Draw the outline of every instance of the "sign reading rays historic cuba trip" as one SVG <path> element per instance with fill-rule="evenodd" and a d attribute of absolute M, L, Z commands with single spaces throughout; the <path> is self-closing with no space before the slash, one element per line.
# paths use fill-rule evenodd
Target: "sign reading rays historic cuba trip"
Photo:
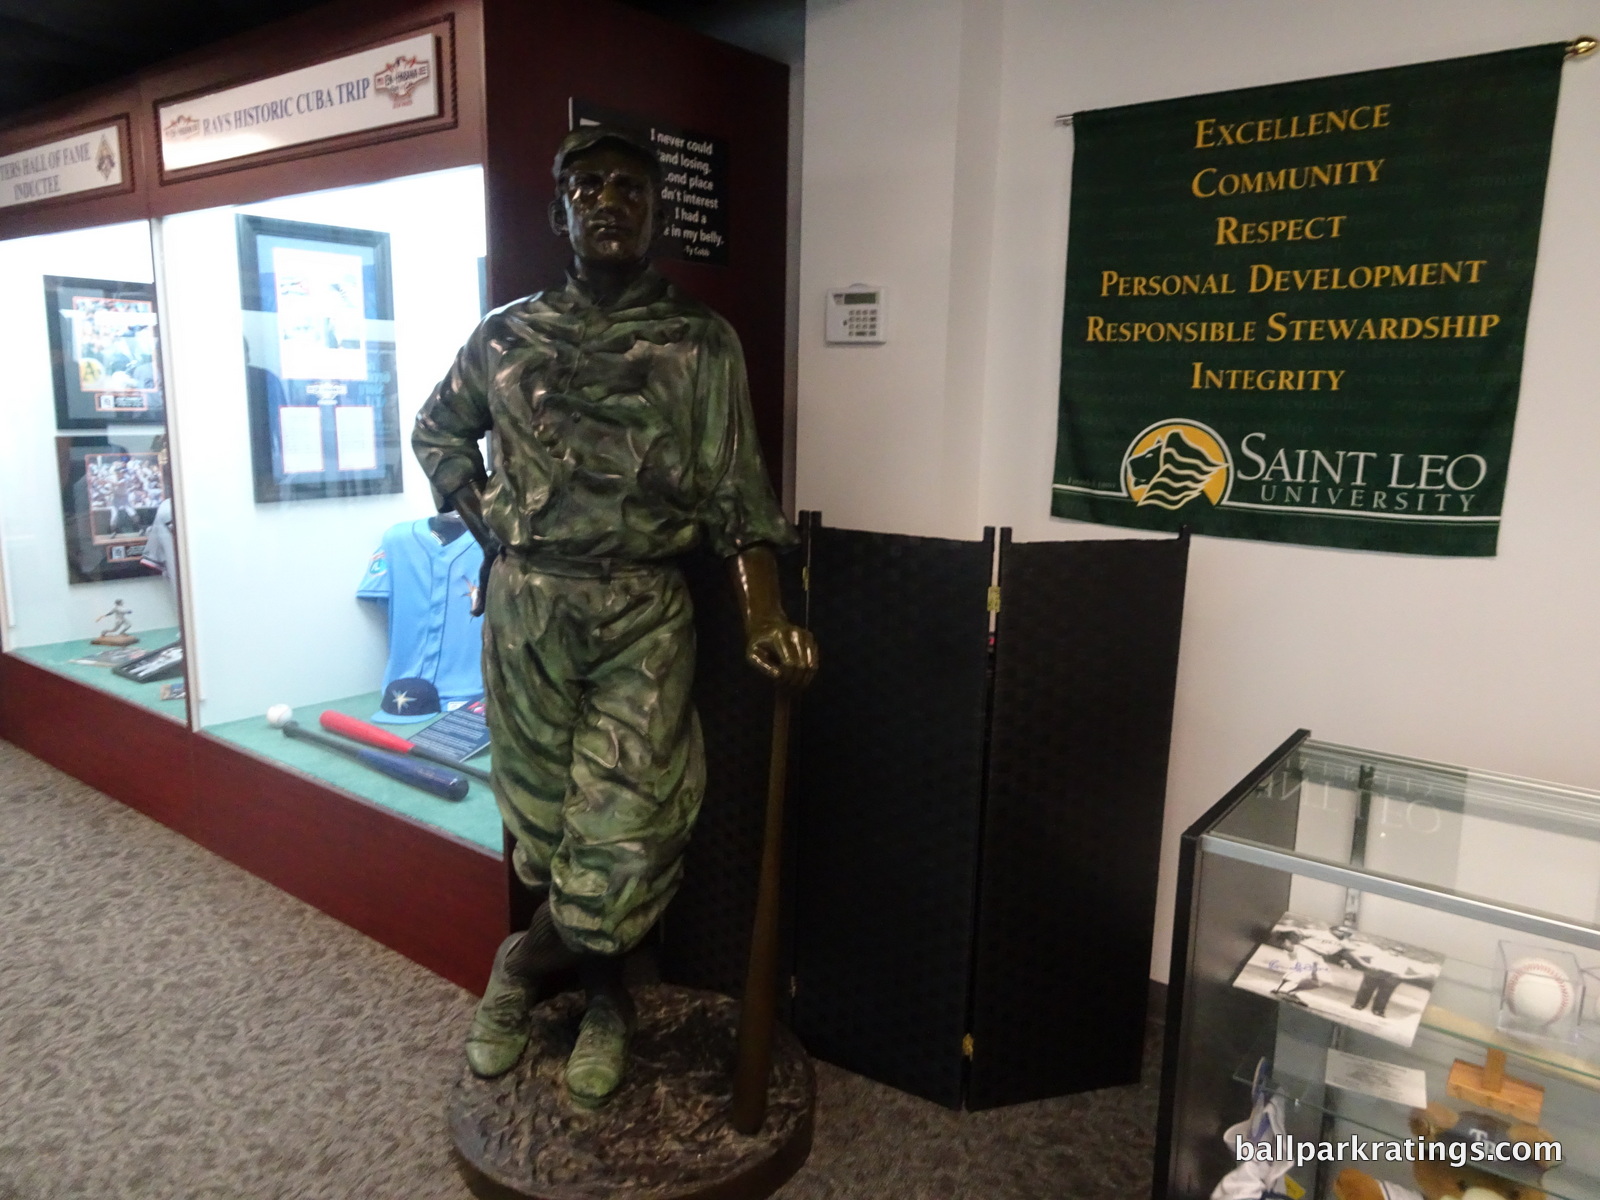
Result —
<path fill-rule="evenodd" d="M 355 133 L 386 128 L 434 117 L 440 112 L 439 49 L 435 36 L 427 33 L 230 88 L 161 104 L 157 110 L 163 171 L 189 169 Z"/>
<path fill-rule="evenodd" d="M 1053 515 L 1123 526 L 1350 548 L 1447 555 L 1494 555 L 1506 480 L 1563 48 L 1557 45 L 1077 114 Z"/>

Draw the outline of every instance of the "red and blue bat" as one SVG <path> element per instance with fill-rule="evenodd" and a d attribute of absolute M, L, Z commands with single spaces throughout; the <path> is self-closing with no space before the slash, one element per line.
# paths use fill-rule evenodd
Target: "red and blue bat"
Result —
<path fill-rule="evenodd" d="M 470 784 L 465 776 L 430 763 L 380 750 L 362 748 L 306 729 L 292 719 L 291 710 L 285 705 L 279 705 L 268 711 L 268 722 L 290 738 L 313 743 L 355 760 L 398 781 L 444 799 L 461 800 L 467 796 Z"/>
<path fill-rule="evenodd" d="M 320 714 L 319 721 L 322 727 L 330 732 L 375 748 L 439 764 L 487 783 L 491 781 L 489 772 L 432 752 L 408 740 L 369 722 L 329 709 Z"/>

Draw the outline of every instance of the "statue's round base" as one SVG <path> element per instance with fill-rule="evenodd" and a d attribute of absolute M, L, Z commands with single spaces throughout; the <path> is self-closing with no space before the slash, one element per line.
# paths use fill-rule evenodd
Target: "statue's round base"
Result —
<path fill-rule="evenodd" d="M 590 1112 L 573 1105 L 565 1090 L 563 1072 L 582 1012 L 582 997 L 569 992 L 535 1007 L 530 1045 L 516 1068 L 498 1079 L 482 1080 L 464 1070 L 450 1097 L 447 1114 L 461 1172 L 475 1195 L 490 1200 L 758 1200 L 771 1194 L 802 1166 L 811 1148 L 815 1081 L 810 1062 L 793 1034 L 780 1025 L 774 1029 L 773 1059 L 766 1120 L 760 1132 L 746 1138 L 728 1124 L 738 1013 L 737 1003 L 722 995 L 655 983 L 632 989 L 640 1016 L 623 1085 L 603 1108 Z"/>

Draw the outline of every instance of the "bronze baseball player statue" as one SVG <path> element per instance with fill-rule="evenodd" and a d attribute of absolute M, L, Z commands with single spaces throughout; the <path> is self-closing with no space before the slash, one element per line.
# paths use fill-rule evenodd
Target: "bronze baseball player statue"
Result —
<path fill-rule="evenodd" d="M 442 510 L 457 510 L 487 552 L 479 604 L 486 616 L 483 663 L 497 802 L 515 842 L 514 867 L 522 881 L 544 894 L 528 928 L 503 942 L 466 1041 L 469 1064 L 478 1076 L 493 1077 L 513 1068 L 527 1043 L 530 1010 L 551 974 L 576 965 L 586 990 L 587 1009 L 565 1073 L 568 1090 L 579 1105 L 601 1105 L 621 1083 L 634 1010 L 621 976 L 622 958 L 654 925 L 679 886 L 683 853 L 702 799 L 705 772 L 701 732 L 690 698 L 695 653 L 691 603 L 674 558 L 702 544 L 726 559 L 745 625 L 748 661 L 783 687 L 802 688 L 817 668 L 816 643 L 781 611 L 774 551 L 796 541 L 762 466 L 751 415 L 741 347 L 728 322 L 669 283 L 648 265 L 661 168 L 651 147 L 628 132 L 594 126 L 570 133 L 557 151 L 552 223 L 571 243 L 575 265 L 565 286 L 516 301 L 484 318 L 418 416 L 412 442 Z M 495 462 L 487 472 L 477 444 L 492 429 Z"/>

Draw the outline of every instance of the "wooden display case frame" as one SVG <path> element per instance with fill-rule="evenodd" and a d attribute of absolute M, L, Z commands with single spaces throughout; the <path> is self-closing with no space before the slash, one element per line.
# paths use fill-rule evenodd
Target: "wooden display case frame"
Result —
<path fill-rule="evenodd" d="M 733 319 L 745 347 L 758 431 L 775 478 L 783 461 L 789 68 L 608 0 L 434 0 L 396 5 L 378 0 L 341 0 L 143 71 L 132 79 L 41 107 L 0 125 L 0 155 L 114 122 L 124 133 L 124 182 L 116 187 L 0 210 L 0 240 L 139 220 L 476 164 L 485 168 L 490 305 L 561 283 L 569 254 L 543 217 L 553 189 L 549 157 L 565 129 L 572 96 L 725 139 L 730 146 L 729 265 L 662 262 L 661 272 Z M 314 780 L 182 725 L 9 655 L 0 655 L 0 736 L 459 984 L 478 991 L 509 921 L 504 857 Z M 424 31 L 435 34 L 441 60 L 440 113 L 429 119 L 181 171 L 162 171 L 156 113 L 164 103 L 297 69 Z"/>

